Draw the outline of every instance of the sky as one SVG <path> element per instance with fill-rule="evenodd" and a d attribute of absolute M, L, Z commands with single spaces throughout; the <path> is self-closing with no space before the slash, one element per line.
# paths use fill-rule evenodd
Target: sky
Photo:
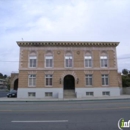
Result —
<path fill-rule="evenodd" d="M 18 72 L 19 62 L 19 48 L 16 43 L 16 41 L 22 41 L 22 39 L 25 41 L 112 41 L 121 42 L 117 48 L 118 64 L 118 71 L 121 72 L 125 68 L 130 70 L 130 42 L 129 44 L 130 38 L 130 0 L 0 0 L 0 73 L 9 75 L 13 72 Z"/>

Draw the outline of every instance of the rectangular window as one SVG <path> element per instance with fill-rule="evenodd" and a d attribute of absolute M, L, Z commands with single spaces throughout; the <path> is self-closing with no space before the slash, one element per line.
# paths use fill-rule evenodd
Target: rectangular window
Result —
<path fill-rule="evenodd" d="M 35 74 L 31 74 L 30 76 L 29 74 L 28 81 L 29 81 L 28 84 L 29 86 L 34 87 L 36 86 L 36 75 Z"/>
<path fill-rule="evenodd" d="M 92 67 L 92 57 L 90 56 L 85 56 L 85 67 Z"/>
<path fill-rule="evenodd" d="M 102 75 L 102 85 L 108 85 L 109 84 L 108 81 L 108 75 L 104 74 L 106 75 Z"/>
<path fill-rule="evenodd" d="M 86 92 L 86 95 L 89 96 L 93 96 L 94 95 L 93 92 Z"/>
<path fill-rule="evenodd" d="M 48 75 L 50 74 L 46 75 L 45 79 L 46 77 L 46 86 L 52 86 L 52 75 Z"/>
<path fill-rule="evenodd" d="M 100 57 L 101 63 L 101 67 L 108 67 L 108 61 L 107 56 L 102 56 Z"/>
<path fill-rule="evenodd" d="M 34 92 L 28 92 L 28 97 L 35 97 L 36 95 L 36 93 Z"/>
<path fill-rule="evenodd" d="M 45 97 L 52 97 L 52 92 L 45 92 Z"/>
<path fill-rule="evenodd" d="M 86 85 L 88 86 L 92 86 L 92 75 L 86 75 Z"/>
<path fill-rule="evenodd" d="M 72 67 L 72 56 L 65 56 L 65 63 L 66 67 Z"/>
<path fill-rule="evenodd" d="M 110 92 L 109 91 L 106 91 L 102 92 L 102 95 L 105 96 L 105 95 L 110 96 Z"/>
<path fill-rule="evenodd" d="M 36 67 L 37 57 L 36 56 L 32 56 L 30 57 L 29 58 L 29 67 L 33 67 L 31 68 Z"/>
<path fill-rule="evenodd" d="M 47 56 L 45 57 L 46 63 L 46 67 L 50 67 L 48 68 L 53 67 L 53 57 L 51 56 Z"/>

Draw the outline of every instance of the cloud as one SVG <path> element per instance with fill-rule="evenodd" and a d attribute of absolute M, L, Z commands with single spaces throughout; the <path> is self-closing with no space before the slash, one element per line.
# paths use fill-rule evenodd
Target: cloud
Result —
<path fill-rule="evenodd" d="M 129 42 L 130 40 L 129 33 L 130 35 L 130 1 L 128 0 L 68 0 L 11 0 L 13 1 L 7 0 L 1 0 L 0 3 L 0 42 L 1 40 L 0 47 L 0 61 L 7 60 L 18 61 L 19 57 L 19 48 L 15 42 L 23 39 L 22 38 L 26 41 L 28 40 L 33 41 L 42 41 L 46 40 L 51 41 L 55 40 L 58 41 L 63 40 L 67 41 L 71 40 L 76 41 L 119 41 L 120 45 L 117 48 L 117 53 L 118 57 L 124 56 L 126 54 L 130 54 L 129 50 L 130 46 Z M 18 71 L 18 62 L 7 63 L 5 62 L 0 62 L 0 68 L 2 73 L 8 74 L 12 71 Z M 119 70 L 125 68 L 129 69 L 130 62 L 127 60 L 128 64 L 119 61 Z"/>

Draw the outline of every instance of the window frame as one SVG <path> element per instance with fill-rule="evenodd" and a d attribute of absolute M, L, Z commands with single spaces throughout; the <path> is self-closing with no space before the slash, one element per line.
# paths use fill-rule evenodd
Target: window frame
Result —
<path fill-rule="evenodd" d="M 29 98 L 33 98 L 36 97 L 36 92 L 28 92 L 28 96 Z"/>
<path fill-rule="evenodd" d="M 109 86 L 109 75 L 107 74 L 102 74 L 102 78 L 101 76 L 102 82 L 102 86 Z M 106 82 L 106 80 L 107 80 L 107 81 Z M 107 85 L 107 83 L 108 83 L 108 84 Z"/>
<path fill-rule="evenodd" d="M 53 68 L 54 60 L 52 55 L 45 55 L 45 68 Z M 49 60 L 49 59 L 52 60 L 52 66 L 47 66 L 47 59 Z M 46 58 L 48 57 L 52 57 L 51 58 Z M 50 60 L 49 62 L 50 65 Z"/>
<path fill-rule="evenodd" d="M 103 91 L 102 94 L 104 96 L 110 96 L 110 91 Z"/>
<path fill-rule="evenodd" d="M 48 87 L 52 87 L 53 85 L 53 75 L 51 74 L 46 74 L 45 77 L 45 86 Z"/>
<path fill-rule="evenodd" d="M 101 55 L 100 58 L 100 67 L 103 68 L 108 68 L 108 56 L 104 55 L 106 56 Z"/>
<path fill-rule="evenodd" d="M 29 74 L 28 77 L 28 87 L 36 87 L 36 74 Z M 30 79 L 32 80 L 30 85 Z M 30 77 L 30 76 L 31 76 L 32 77 Z M 34 77 L 33 78 L 33 76 L 34 76 Z"/>
<path fill-rule="evenodd" d="M 92 74 L 87 74 L 85 75 L 85 84 L 86 86 L 93 86 L 93 75 Z M 90 79 L 91 79 L 91 82 Z M 89 81 L 89 82 L 88 82 Z M 88 84 L 87 84 L 88 83 Z"/>
<path fill-rule="evenodd" d="M 29 59 L 28 66 L 30 68 L 36 68 L 37 66 L 37 56 L 29 55 Z M 36 66 L 33 66 L 34 62 L 34 60 L 36 60 L 35 65 Z M 33 62 L 31 67 L 31 59 Z"/>
<path fill-rule="evenodd" d="M 84 58 L 84 67 L 87 68 L 92 68 L 93 67 L 92 58 L 92 56 L 90 55 L 85 55 Z M 87 67 L 86 65 L 86 60 L 88 60 L 88 65 Z M 91 59 L 90 62 L 89 59 L 90 59 Z M 88 66 L 90 65 L 91 63 L 91 66 Z M 89 58 L 85 58 L 88 57 L 89 57 Z"/>
<path fill-rule="evenodd" d="M 65 55 L 64 58 L 64 64 L 65 68 L 73 68 L 73 56 L 71 55 Z M 71 64 L 72 65 L 67 67 L 66 65 L 67 65 L 66 59 L 72 59 Z M 68 60 L 68 62 L 69 62 L 69 61 Z"/>

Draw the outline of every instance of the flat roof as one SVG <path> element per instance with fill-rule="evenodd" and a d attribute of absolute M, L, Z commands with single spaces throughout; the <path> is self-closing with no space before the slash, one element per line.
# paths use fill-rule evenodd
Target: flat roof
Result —
<path fill-rule="evenodd" d="M 87 46 L 85 47 L 92 46 L 104 46 L 108 47 L 113 46 L 115 47 L 119 45 L 119 42 L 111 42 L 101 41 L 103 42 L 99 41 L 17 41 L 18 46 L 22 47 L 23 46 L 36 46 L 34 47 L 38 46 L 36 47 L 41 46 Z"/>

